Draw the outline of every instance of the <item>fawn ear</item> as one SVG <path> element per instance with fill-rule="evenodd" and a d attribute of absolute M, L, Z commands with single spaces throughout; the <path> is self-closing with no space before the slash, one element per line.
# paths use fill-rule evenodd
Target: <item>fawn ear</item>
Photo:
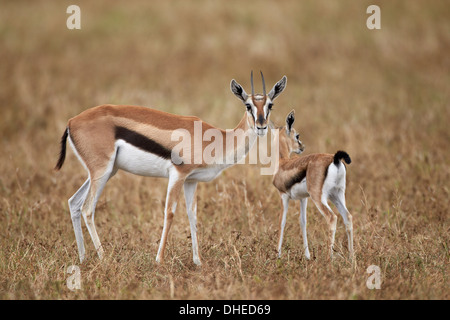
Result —
<path fill-rule="evenodd" d="M 292 126 L 295 120 L 295 112 L 293 109 L 288 115 L 286 118 L 286 130 L 288 134 L 289 134 L 292 128 Z"/>
<path fill-rule="evenodd" d="M 285 76 L 283 76 L 283 78 L 277 82 L 271 90 L 268 95 L 269 97 L 272 101 L 285 89 L 287 81 L 287 77 Z"/>
<path fill-rule="evenodd" d="M 247 93 L 245 91 L 242 86 L 233 79 L 232 79 L 230 84 L 231 90 L 239 99 L 245 103 L 248 97 Z"/>

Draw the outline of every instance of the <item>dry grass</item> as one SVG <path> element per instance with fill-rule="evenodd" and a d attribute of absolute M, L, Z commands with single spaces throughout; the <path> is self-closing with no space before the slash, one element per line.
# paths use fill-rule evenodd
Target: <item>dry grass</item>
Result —
<path fill-rule="evenodd" d="M 449 231 L 449 173 L 450 65 L 450 18 L 448 2 L 378 1 L 382 12 L 382 30 L 370 31 L 365 27 L 367 1 L 285 1 L 269 2 L 215 1 L 183 2 L 115 1 L 77 1 L 82 11 L 82 30 L 70 31 L 65 28 L 67 3 L 3 1 L 0 13 L 0 134 L 0 299 L 448 299 Z M 346 237 L 341 218 L 338 222 L 336 256 L 332 262 L 327 261 L 325 223 L 311 203 L 308 209 L 308 227 L 312 262 L 304 259 L 298 219 L 299 204 L 289 209 L 283 257 L 276 260 L 277 223 L 280 204 L 270 176 L 260 176 L 258 166 L 236 166 L 224 172 L 217 180 L 199 185 L 198 228 L 203 267 L 197 269 L 192 262 L 189 227 L 184 205 L 179 205 L 169 239 L 166 264 L 158 266 L 154 260 L 162 228 L 164 198 L 167 181 L 120 173 L 109 182 L 99 202 L 96 216 L 97 228 L 107 256 L 100 263 L 84 229 L 89 259 L 81 265 L 82 289 L 72 292 L 66 287 L 67 267 L 79 263 L 67 202 L 87 176 L 71 150 L 61 173 L 52 171 L 59 151 L 59 141 L 67 119 L 92 106 L 105 103 L 144 105 L 175 113 L 195 115 L 221 128 L 235 127 L 245 109 L 229 91 L 229 81 L 234 77 L 248 89 L 250 70 L 263 70 L 270 86 L 285 74 L 289 77 L 287 90 L 277 99 L 272 119 L 280 123 L 291 109 L 296 108 L 297 124 L 308 153 L 346 150 L 354 160 L 348 168 L 347 204 L 354 217 L 356 262 L 355 268 L 347 260 Z M 382 290 L 368 290 L 366 268 L 375 263 L 382 271 Z"/>

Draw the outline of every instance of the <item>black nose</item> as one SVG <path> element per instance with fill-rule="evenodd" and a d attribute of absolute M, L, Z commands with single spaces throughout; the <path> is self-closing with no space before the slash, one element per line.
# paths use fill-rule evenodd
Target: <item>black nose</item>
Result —
<path fill-rule="evenodd" d="M 255 126 L 258 128 L 256 129 L 261 129 L 262 130 L 267 129 L 267 126 L 263 127 Z"/>
<path fill-rule="evenodd" d="M 260 114 L 258 117 L 257 123 L 258 122 L 259 124 L 263 124 L 264 122 L 264 116 Z"/>

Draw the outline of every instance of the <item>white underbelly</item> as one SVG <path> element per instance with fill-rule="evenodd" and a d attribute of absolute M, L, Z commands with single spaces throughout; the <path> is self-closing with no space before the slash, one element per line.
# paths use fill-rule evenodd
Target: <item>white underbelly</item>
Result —
<path fill-rule="evenodd" d="M 170 168 L 174 166 L 170 159 L 165 159 L 151 153 L 142 150 L 122 140 L 117 140 L 116 143 L 117 152 L 115 162 L 115 167 L 122 170 L 138 175 L 156 177 L 168 177 Z"/>
<path fill-rule="evenodd" d="M 307 187 L 306 178 L 304 178 L 301 182 L 294 184 L 289 191 L 289 197 L 290 195 L 291 199 L 298 200 L 303 199 L 309 197 L 309 192 L 308 194 Z"/>
<path fill-rule="evenodd" d="M 190 179 L 203 182 L 207 182 L 212 180 L 216 178 L 228 165 L 219 165 L 215 166 L 211 166 L 202 168 L 198 168 L 193 171 L 187 178 L 188 181 Z"/>

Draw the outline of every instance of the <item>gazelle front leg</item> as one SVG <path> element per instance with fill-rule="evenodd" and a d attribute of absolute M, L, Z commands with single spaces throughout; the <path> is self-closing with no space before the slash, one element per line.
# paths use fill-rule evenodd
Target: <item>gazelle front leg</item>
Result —
<path fill-rule="evenodd" d="M 189 221 L 191 234 L 193 255 L 193 262 L 197 265 L 201 265 L 199 254 L 197 232 L 197 206 L 196 195 L 197 181 L 186 181 L 184 184 L 184 190 L 186 205 L 187 213 Z"/>
<path fill-rule="evenodd" d="M 307 210 L 307 198 L 304 198 L 300 200 L 300 215 L 299 219 L 303 237 L 303 242 L 305 253 L 306 258 L 310 261 L 310 254 L 308 246 L 307 233 L 306 227 L 307 225 L 307 214 L 306 216 Z"/>
<path fill-rule="evenodd" d="M 171 227 L 173 218 L 180 193 L 182 187 L 184 183 L 184 177 L 179 176 L 178 172 L 171 172 L 169 176 L 169 180 L 165 206 L 164 219 L 164 224 L 160 243 L 156 259 L 158 263 L 164 263 L 164 253 L 167 241 L 167 237 Z"/>
<path fill-rule="evenodd" d="M 278 256 L 280 259 L 281 255 L 281 251 L 283 239 L 285 225 L 286 223 L 286 218 L 288 209 L 289 201 L 289 197 L 286 193 L 282 193 L 281 195 L 281 199 L 282 207 L 280 214 L 280 230 L 278 246 Z"/>

